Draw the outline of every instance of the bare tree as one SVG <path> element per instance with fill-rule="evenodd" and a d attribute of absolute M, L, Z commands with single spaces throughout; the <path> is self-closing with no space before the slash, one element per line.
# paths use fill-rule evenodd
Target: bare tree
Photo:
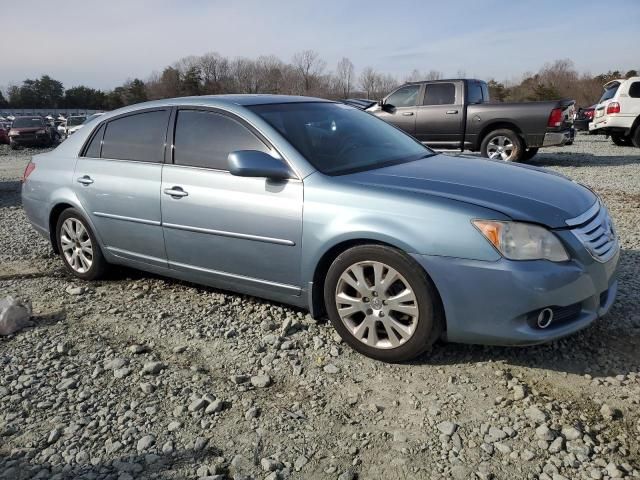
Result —
<path fill-rule="evenodd" d="M 203 85 L 203 92 L 211 94 L 220 93 L 226 90 L 230 75 L 230 68 L 228 59 L 215 52 L 211 52 L 200 57 L 198 63 L 202 77 Z"/>
<path fill-rule="evenodd" d="M 379 74 L 371 67 L 365 67 L 361 73 L 360 78 L 360 85 L 366 94 L 368 100 L 372 97 L 375 93 L 376 88 L 379 83 Z"/>
<path fill-rule="evenodd" d="M 425 80 L 439 80 L 443 78 L 443 76 L 442 72 L 435 70 L 431 70 L 425 75 Z"/>
<path fill-rule="evenodd" d="M 337 86 L 343 98 L 349 98 L 352 86 L 354 74 L 354 66 L 352 62 L 347 58 L 343 57 L 338 63 L 336 71 L 336 80 Z"/>
<path fill-rule="evenodd" d="M 392 91 L 398 84 L 396 78 L 389 74 L 379 75 L 378 80 L 375 87 L 375 98 L 381 98 Z"/>
<path fill-rule="evenodd" d="M 327 64 L 319 57 L 318 53 L 312 50 L 305 50 L 295 54 L 292 60 L 294 68 L 298 71 L 303 81 L 304 93 L 309 93 L 313 86 L 314 81 L 321 75 Z"/>

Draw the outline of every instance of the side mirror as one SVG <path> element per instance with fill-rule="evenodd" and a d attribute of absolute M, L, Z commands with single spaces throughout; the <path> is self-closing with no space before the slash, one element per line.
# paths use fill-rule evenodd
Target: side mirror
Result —
<path fill-rule="evenodd" d="M 228 157 L 229 170 L 232 175 L 246 177 L 259 177 L 277 180 L 282 180 L 292 178 L 293 174 L 287 165 L 281 160 L 275 158 L 264 152 L 252 150 L 240 150 L 231 152 Z"/>
<path fill-rule="evenodd" d="M 378 106 L 383 107 L 385 103 L 384 100 L 385 99 L 381 99 L 377 102 Z"/>

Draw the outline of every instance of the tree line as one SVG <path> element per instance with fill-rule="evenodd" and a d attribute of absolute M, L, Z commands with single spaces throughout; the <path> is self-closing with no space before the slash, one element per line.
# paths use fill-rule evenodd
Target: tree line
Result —
<path fill-rule="evenodd" d="M 227 58 L 215 52 L 183 58 L 159 72 L 152 73 L 146 80 L 138 79 L 127 80 L 124 84 L 108 91 L 81 86 L 65 89 L 62 83 L 45 74 L 38 79 L 26 79 L 19 85 L 11 85 L 6 90 L 6 97 L 0 90 L 0 108 L 80 108 L 110 110 L 142 101 L 183 96 L 230 93 L 261 93 L 307 95 L 333 99 L 353 97 L 379 99 L 404 82 L 412 81 L 442 79 L 444 74 L 437 70 L 422 71 L 416 70 L 401 78 L 365 66 L 357 75 L 353 62 L 348 58 L 342 58 L 331 70 L 318 53 L 312 50 L 305 50 L 294 55 L 289 63 L 273 55 L 254 58 Z M 536 72 L 523 74 L 520 81 L 506 81 L 488 80 L 492 100 L 498 102 L 551 100 L 573 97 L 581 107 L 595 103 L 602 93 L 602 85 L 611 79 L 638 75 L 637 70 L 615 71 L 594 75 L 578 72 L 571 60 L 565 59 L 546 64 Z M 464 77 L 465 72 L 458 72 L 457 76 Z"/>

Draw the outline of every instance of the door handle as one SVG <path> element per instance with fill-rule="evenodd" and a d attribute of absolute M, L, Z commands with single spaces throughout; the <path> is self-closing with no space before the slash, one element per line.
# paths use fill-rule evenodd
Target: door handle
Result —
<path fill-rule="evenodd" d="M 445 113 L 448 114 L 458 114 L 458 110 L 449 110 Z"/>
<path fill-rule="evenodd" d="M 402 115 L 405 116 L 412 116 L 415 114 L 412 112 L 403 112 Z"/>
<path fill-rule="evenodd" d="M 83 176 L 78 178 L 77 181 L 79 183 L 85 186 L 87 186 L 93 183 L 94 183 L 94 181 L 90 176 L 86 175 Z"/>
<path fill-rule="evenodd" d="M 181 187 L 177 186 L 172 186 L 174 187 L 164 189 L 163 192 L 167 195 L 171 196 L 173 198 L 179 198 L 183 197 L 188 196 L 188 192 L 184 191 Z"/>

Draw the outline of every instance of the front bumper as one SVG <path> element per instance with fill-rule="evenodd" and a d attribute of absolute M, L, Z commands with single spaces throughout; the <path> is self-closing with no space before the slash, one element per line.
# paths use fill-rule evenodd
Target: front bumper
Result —
<path fill-rule="evenodd" d="M 511 261 L 504 259 L 492 262 L 433 256 L 417 255 L 413 256 L 430 275 L 441 296 L 446 318 L 446 339 L 455 342 L 494 345 L 529 345 L 542 343 L 566 336 L 586 327 L 594 321 L 608 312 L 614 302 L 617 292 L 616 270 L 619 257 L 619 250 L 606 264 L 587 258 L 558 263 L 543 260 L 531 261 Z M 547 328 L 537 328 L 535 320 L 539 312 L 549 306 L 559 313 Z"/>
<path fill-rule="evenodd" d="M 549 132 L 545 133 L 542 147 L 555 146 L 560 146 L 564 145 L 569 144 L 574 141 L 575 133 L 575 128 L 569 128 L 569 129 L 557 132 Z"/>
<path fill-rule="evenodd" d="M 44 145 L 50 141 L 50 137 L 46 134 L 25 134 L 21 135 L 13 135 L 9 138 L 15 143 L 19 145 Z"/>

